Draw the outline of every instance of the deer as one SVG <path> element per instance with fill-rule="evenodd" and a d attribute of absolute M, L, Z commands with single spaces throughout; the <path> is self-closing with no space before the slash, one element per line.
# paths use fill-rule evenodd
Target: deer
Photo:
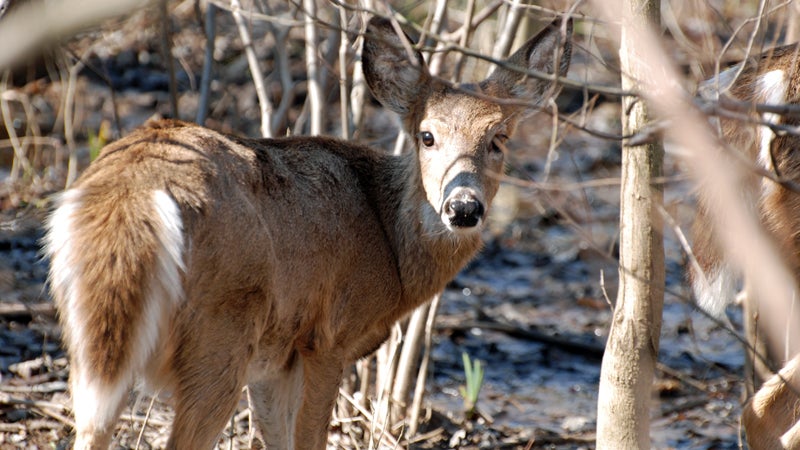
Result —
<path fill-rule="evenodd" d="M 742 178 L 741 197 L 746 206 L 758 214 L 760 222 L 785 266 L 794 277 L 795 291 L 800 285 L 800 196 L 794 186 L 800 181 L 800 137 L 797 133 L 777 131 L 770 126 L 797 127 L 800 123 L 798 116 L 783 116 L 770 112 L 757 112 L 753 109 L 749 114 L 749 121 L 721 119 L 720 126 L 725 143 L 740 154 L 742 160 L 760 170 L 751 170 Z M 749 290 L 745 279 L 744 293 L 738 296 L 743 301 L 745 333 L 749 345 L 759 355 L 747 350 L 745 382 L 748 399 L 743 406 L 742 419 L 749 446 L 754 449 L 800 448 L 800 354 L 790 358 L 776 375 L 770 366 L 779 367 L 785 352 L 779 345 L 781 334 L 788 330 L 758 329 L 759 306 L 757 296 Z M 752 104 L 800 105 L 800 45 L 794 44 L 776 48 L 729 68 L 701 85 L 700 92 L 704 97 L 719 91 L 736 101 Z M 699 306 L 718 318 L 724 315 L 725 306 L 736 299 L 736 273 L 726 261 L 724 249 L 718 239 L 708 214 L 714 200 L 705 196 L 699 192 L 698 213 L 692 228 L 694 237 L 693 250 L 699 265 L 690 271 L 690 281 Z M 772 179 L 763 177 L 763 173 L 773 174 Z"/>
<path fill-rule="evenodd" d="M 246 385 L 257 428 L 268 449 L 325 449 L 331 414 L 346 366 L 374 351 L 387 337 L 392 325 L 439 292 L 482 247 L 481 233 L 504 167 L 505 145 L 519 121 L 556 95 L 570 64 L 572 21 L 557 18 L 505 60 L 483 82 L 454 86 L 430 75 L 422 56 L 390 20 L 374 17 L 365 26 L 362 60 L 365 79 L 376 100 L 399 116 L 415 150 L 397 157 L 354 142 L 328 137 L 301 136 L 261 139 L 223 134 L 198 125 L 172 120 L 155 121 L 106 146 L 69 189 L 59 195 L 46 224 L 45 253 L 50 259 L 49 281 L 70 363 L 70 380 L 76 449 L 107 449 L 125 399 L 135 383 L 168 395 L 175 411 L 167 449 L 211 449 L 231 416 Z"/>

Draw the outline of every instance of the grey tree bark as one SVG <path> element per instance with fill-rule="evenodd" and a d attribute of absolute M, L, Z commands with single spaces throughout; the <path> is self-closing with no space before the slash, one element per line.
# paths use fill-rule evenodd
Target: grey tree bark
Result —
<path fill-rule="evenodd" d="M 650 449 L 649 426 L 651 388 L 658 351 L 664 290 L 664 267 L 663 224 L 657 207 L 663 201 L 663 192 L 654 180 L 662 174 L 663 146 L 657 143 L 630 147 L 623 142 L 622 157 L 620 222 L 619 290 L 614 310 L 610 332 L 602 364 L 598 402 L 597 449 Z M 622 2 L 623 15 L 620 57 L 623 90 L 637 90 L 638 81 L 645 73 L 634 31 L 636 27 L 657 27 L 660 19 L 658 0 L 626 0 Z M 648 110 L 643 100 L 633 97 L 625 97 L 622 106 L 623 135 L 632 135 L 642 129 L 648 121 Z"/>

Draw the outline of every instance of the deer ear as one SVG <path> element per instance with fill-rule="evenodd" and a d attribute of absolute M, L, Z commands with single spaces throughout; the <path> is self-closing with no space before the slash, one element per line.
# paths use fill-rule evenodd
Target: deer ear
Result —
<path fill-rule="evenodd" d="M 372 18 L 367 26 L 362 54 L 363 68 L 366 80 L 374 96 L 386 107 L 402 116 L 406 116 L 429 88 L 431 78 L 421 54 L 412 48 L 410 38 L 406 35 L 399 36 L 388 19 Z"/>
<path fill-rule="evenodd" d="M 532 38 L 506 60 L 508 65 L 549 74 L 557 73 L 560 77 L 566 75 L 570 63 L 572 46 L 571 42 L 573 26 L 572 20 L 568 18 L 562 34 L 562 20 L 554 21 L 538 34 Z M 501 97 L 514 98 L 533 101 L 538 106 L 545 101 L 548 94 L 554 95 L 558 93 L 556 84 L 551 80 L 541 80 L 528 75 L 511 67 L 499 67 L 481 84 L 487 91 Z"/>

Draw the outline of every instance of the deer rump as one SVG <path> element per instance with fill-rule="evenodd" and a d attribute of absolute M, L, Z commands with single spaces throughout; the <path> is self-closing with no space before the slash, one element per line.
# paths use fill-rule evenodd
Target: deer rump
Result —
<path fill-rule="evenodd" d="M 720 125 L 725 142 L 732 151 L 740 152 L 744 161 L 753 165 L 745 170 L 740 185 L 742 204 L 758 214 L 763 227 L 788 270 L 794 275 L 796 290 L 800 283 L 800 195 L 788 185 L 782 185 L 759 175 L 754 167 L 774 175 L 776 180 L 783 180 L 795 185 L 800 181 L 800 138 L 797 134 L 776 132 L 769 125 L 796 127 L 800 124 L 798 117 L 752 112 L 744 123 L 741 119 L 720 119 Z M 800 355 L 794 358 L 775 376 L 761 358 L 765 357 L 774 365 L 780 365 L 786 349 L 781 348 L 785 333 L 797 331 L 776 328 L 768 321 L 764 322 L 764 308 L 776 302 L 760 302 L 745 282 L 744 309 L 745 332 L 748 342 L 745 382 L 750 397 L 742 413 L 749 445 L 755 449 L 800 448 L 800 426 L 795 418 L 800 417 L 800 389 Z M 701 85 L 700 94 L 704 96 L 730 96 L 741 102 L 775 105 L 800 103 L 800 46 L 795 44 L 771 50 L 727 70 Z M 711 209 L 716 206 L 715 199 L 701 186 L 699 191 L 698 212 L 693 228 L 693 248 L 700 270 L 692 269 L 690 279 L 698 305 L 716 317 L 724 317 L 725 307 L 735 299 L 737 273 L 726 261 L 725 252 L 710 218 Z M 753 351 L 761 354 L 754 357 Z"/>
<path fill-rule="evenodd" d="M 320 137 L 249 139 L 224 135 L 196 125 L 172 121 L 155 122 L 106 147 L 70 190 L 62 194 L 47 226 L 46 251 L 51 260 L 50 281 L 71 363 L 70 383 L 76 427 L 75 448 L 107 448 L 127 392 L 142 377 L 154 388 L 170 390 L 176 413 L 167 448 L 211 448 L 234 410 L 246 384 L 258 427 L 268 448 L 325 449 L 327 427 L 345 366 L 375 349 L 386 338 L 390 325 L 437 293 L 481 248 L 480 232 L 503 171 L 504 144 L 520 119 L 558 92 L 554 82 L 529 76 L 525 70 L 564 76 L 569 65 L 571 22 L 553 22 L 505 61 L 521 70 L 499 68 L 483 82 L 457 89 L 430 76 L 418 51 L 410 56 L 390 22 L 373 18 L 366 29 L 363 57 L 366 79 L 375 97 L 400 116 L 416 151 L 394 158 L 355 143 Z"/>

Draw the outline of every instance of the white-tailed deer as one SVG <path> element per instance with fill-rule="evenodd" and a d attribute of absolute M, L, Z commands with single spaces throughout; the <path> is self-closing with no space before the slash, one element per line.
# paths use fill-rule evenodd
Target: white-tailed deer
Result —
<path fill-rule="evenodd" d="M 753 169 L 742 182 L 742 197 L 749 207 L 758 212 L 762 223 L 787 267 L 795 276 L 795 288 L 800 285 L 800 193 L 794 190 L 800 181 L 800 136 L 796 133 L 775 132 L 768 125 L 799 126 L 800 117 L 752 112 L 749 123 L 731 119 L 721 120 L 723 134 L 730 147 L 742 152 L 744 159 L 773 174 L 783 184 L 761 177 Z M 750 447 L 756 449 L 800 448 L 800 355 L 788 362 L 779 375 L 770 377 L 773 371 L 758 357 L 748 350 L 746 381 L 749 394 L 753 394 L 743 409 L 743 422 Z M 780 105 L 785 104 L 800 105 L 800 46 L 792 45 L 775 49 L 725 71 L 718 78 L 708 81 L 702 89 L 712 92 L 718 88 L 738 101 L 756 104 Z M 692 284 L 699 304 L 717 316 L 735 296 L 735 277 L 730 272 L 708 216 L 708 209 L 713 206 L 713 199 L 704 198 L 701 190 L 698 216 L 693 227 L 695 253 L 705 276 L 692 273 Z M 745 333 L 750 344 L 774 365 L 784 360 L 778 344 L 786 330 L 778 330 L 771 324 L 759 320 L 759 301 L 746 288 L 745 303 Z M 797 332 L 798 322 L 792 331 Z"/>
<path fill-rule="evenodd" d="M 564 76 L 570 61 L 571 23 L 552 23 L 509 58 L 507 64 L 521 70 L 500 67 L 484 82 L 456 89 L 430 76 L 419 52 L 409 52 L 389 21 L 374 18 L 367 27 L 363 52 L 364 73 L 372 91 L 382 104 L 400 115 L 416 151 L 396 158 L 357 144 L 324 137 L 250 139 L 225 135 L 196 125 L 171 121 L 155 122 L 108 146 L 71 188 L 60 196 L 47 228 L 46 251 L 51 260 L 50 281 L 71 362 L 70 382 L 76 426 L 75 449 L 99 449 L 108 447 L 117 418 L 135 379 L 171 393 L 176 415 L 167 447 L 193 450 L 212 447 L 235 408 L 243 387 L 247 385 L 256 420 L 268 448 L 325 449 L 328 424 L 345 366 L 373 351 L 387 336 L 392 324 L 443 288 L 481 247 L 481 228 L 496 191 L 504 159 L 502 144 L 512 133 L 518 120 L 556 91 L 556 84 L 526 75 L 525 69 Z M 497 103 L 489 98 L 516 100 Z"/>

